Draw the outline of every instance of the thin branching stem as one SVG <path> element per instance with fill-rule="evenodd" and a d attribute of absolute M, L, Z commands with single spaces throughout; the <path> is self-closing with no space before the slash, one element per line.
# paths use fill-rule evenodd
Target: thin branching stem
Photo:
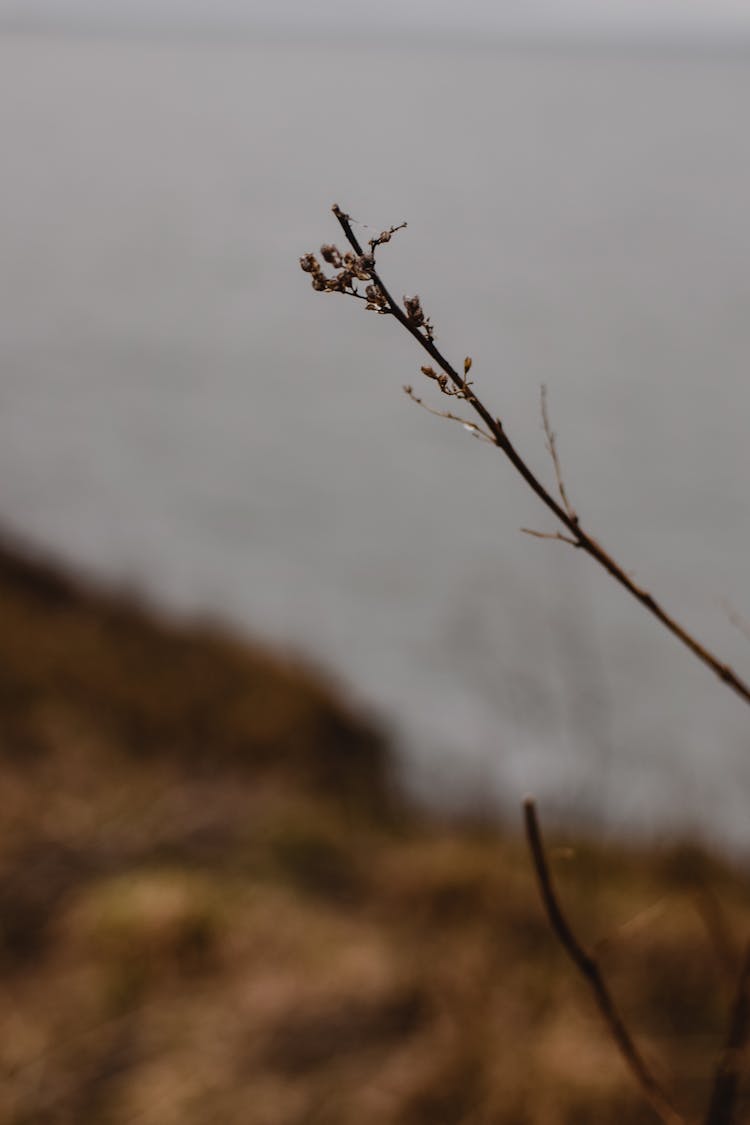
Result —
<path fill-rule="evenodd" d="M 541 413 L 548 451 L 552 460 L 559 494 L 568 515 L 576 523 L 578 519 L 577 515 L 568 498 L 565 486 L 556 443 L 556 435 L 551 426 L 547 404 L 547 387 L 542 384 L 540 400 Z"/>
<path fill-rule="evenodd" d="M 570 537 L 566 536 L 560 532 L 543 532 L 538 530 L 522 527 L 521 532 L 535 538 L 560 541 L 574 547 L 578 547 L 579 543 Z"/>
<path fill-rule="evenodd" d="M 301 260 L 302 269 L 312 276 L 313 288 L 319 291 L 339 291 L 365 301 L 368 309 L 393 316 L 438 366 L 442 375 L 430 367 L 422 367 L 423 374 L 438 383 L 442 393 L 465 401 L 479 418 L 482 426 L 447 411 L 433 410 L 408 387 L 404 388 L 413 400 L 432 413 L 461 423 L 474 434 L 498 447 L 526 483 L 567 532 L 544 532 L 522 529 L 534 537 L 556 539 L 586 552 L 744 702 L 750 703 L 750 685 L 670 615 L 649 592 L 637 584 L 597 540 L 584 529 L 567 493 L 543 387 L 541 407 L 546 443 L 553 465 L 558 499 L 538 478 L 513 445 L 500 417 L 495 416 L 477 396 L 468 375 L 472 362 L 470 356 L 464 360 L 463 374 L 437 349 L 433 329 L 417 297 L 405 297 L 402 304 L 395 300 L 376 268 L 375 250 L 388 241 L 401 226 L 393 227 L 370 240 L 366 251 L 354 232 L 351 218 L 335 203 L 332 209 L 353 252 L 342 255 L 333 245 L 320 248 L 323 258 L 339 272 L 333 277 L 327 277 L 315 255 L 307 254 Z M 555 936 L 590 989 L 602 1017 L 622 1057 L 654 1112 L 665 1125 L 685 1125 L 685 1121 L 639 1051 L 605 982 L 596 957 L 580 943 L 565 915 L 553 886 L 534 802 L 529 799 L 524 804 L 526 835 L 546 914 Z M 703 1125 L 732 1125 L 739 1091 L 740 1057 L 750 1037 L 750 942 L 740 968 L 725 1043 L 716 1066 L 710 1101 Z M 724 966 L 732 959 L 728 943 L 720 942 Z M 358 291 L 355 281 L 370 281 L 364 294 Z M 729 614 L 734 624 L 738 615 Z"/>
<path fill-rule="evenodd" d="M 648 1066 L 635 1044 L 605 982 L 596 958 L 585 949 L 574 933 L 563 911 L 553 885 L 538 820 L 535 802 L 529 798 L 524 801 L 524 816 L 527 840 L 545 911 L 552 931 L 590 989 L 611 1036 L 625 1062 L 651 1107 L 665 1125 L 684 1125 L 684 1119 L 678 1112 L 669 1097 Z"/>
<path fill-rule="evenodd" d="M 727 664 L 721 660 L 672 617 L 650 593 L 635 582 L 612 556 L 582 526 L 563 489 L 560 503 L 537 477 L 513 445 L 499 417 L 494 416 L 476 394 L 472 386 L 437 348 L 429 323 L 413 316 L 395 300 L 380 276 L 375 264 L 374 251 L 380 240 L 371 241 L 368 252 L 362 246 L 353 230 L 351 218 L 335 203 L 333 211 L 350 245 L 360 260 L 382 303 L 378 311 L 390 313 L 441 369 L 463 398 L 479 417 L 492 442 L 503 452 L 514 468 L 545 506 L 567 530 L 574 545 L 583 550 L 600 565 L 724 683 L 750 705 L 750 686 Z M 561 482 L 554 444 L 547 421 L 547 435 L 555 463 L 558 488 Z M 324 287 L 322 282 L 314 281 L 317 287 Z"/>
<path fill-rule="evenodd" d="M 493 438 L 474 422 L 468 421 L 461 417 L 449 411 L 438 410 L 429 406 L 416 394 L 411 386 L 405 385 L 404 390 L 408 397 L 417 405 L 421 407 L 429 413 L 435 416 L 460 423 L 466 429 L 472 433 L 472 435 L 491 444 L 495 444 Z M 529 534 L 535 534 L 533 531 Z"/>

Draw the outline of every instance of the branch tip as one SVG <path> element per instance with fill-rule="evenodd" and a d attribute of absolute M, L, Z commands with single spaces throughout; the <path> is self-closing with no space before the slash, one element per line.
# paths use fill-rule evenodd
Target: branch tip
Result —
<path fill-rule="evenodd" d="M 750 682 L 744 680 L 665 610 L 648 591 L 638 585 L 632 577 L 596 539 L 585 531 L 567 495 L 556 446 L 556 438 L 549 421 L 546 386 L 541 391 L 542 421 L 555 472 L 557 495 L 543 484 L 514 446 L 499 416 L 493 415 L 473 391 L 469 391 L 467 378 L 471 357 L 465 357 L 462 376 L 436 346 L 433 326 L 425 315 L 418 297 L 405 298 L 403 305 L 396 301 L 382 280 L 376 266 L 374 250 L 379 243 L 377 238 L 370 243 L 370 253 L 366 254 L 352 228 L 353 219 L 335 202 L 331 207 L 356 257 L 342 255 L 343 268 L 332 278 L 326 277 L 314 256 L 306 256 L 302 269 L 311 274 L 312 288 L 321 291 L 337 291 L 364 301 L 368 309 L 383 314 L 390 314 L 425 350 L 435 365 L 435 377 L 442 392 L 463 398 L 479 418 L 481 425 L 457 419 L 448 412 L 431 411 L 443 417 L 453 418 L 472 428 L 472 432 L 498 447 L 528 486 L 571 536 L 559 534 L 555 537 L 583 550 L 704 664 L 746 703 L 750 705 Z M 359 293 L 355 283 L 365 279 L 369 282 L 366 294 Z M 387 241 L 398 226 L 381 234 L 379 241 Z"/>

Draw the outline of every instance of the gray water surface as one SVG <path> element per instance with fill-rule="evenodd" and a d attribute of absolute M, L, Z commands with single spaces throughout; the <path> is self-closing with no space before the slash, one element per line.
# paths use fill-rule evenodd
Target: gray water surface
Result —
<path fill-rule="evenodd" d="M 690 829 L 750 849 L 750 715 L 745 707 L 579 552 L 521 535 L 519 527 L 553 529 L 538 503 L 497 452 L 407 402 L 400 386 L 419 381 L 420 355 L 394 324 L 338 297 L 313 294 L 296 263 L 300 254 L 338 236 L 329 208 L 334 200 L 377 229 L 408 218 L 410 227 L 381 252 L 382 270 L 397 293 L 420 293 L 446 351 L 459 361 L 471 353 L 478 388 L 537 471 L 553 482 L 539 419 L 539 386 L 545 382 L 569 491 L 587 527 L 691 629 L 749 675 L 750 642 L 727 621 L 726 603 L 750 618 L 748 451 L 750 328 L 750 67 L 745 56 L 590 51 L 425 50 L 82 41 L 7 37 L 0 41 L 0 111 L 4 204 L 0 212 L 0 519 L 95 573 L 133 583 L 180 611 L 208 611 L 320 661 L 394 732 L 409 782 L 430 798 L 514 806 L 528 789 L 562 812 L 585 812 L 611 828 Z"/>

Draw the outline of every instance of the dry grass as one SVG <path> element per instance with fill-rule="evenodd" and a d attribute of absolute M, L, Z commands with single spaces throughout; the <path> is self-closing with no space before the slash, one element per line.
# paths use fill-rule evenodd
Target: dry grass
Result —
<path fill-rule="evenodd" d="M 625 1125 L 653 1121 L 599 1023 L 589 996 L 564 959 L 544 921 L 522 841 L 500 829 L 440 826 L 392 798 L 384 743 L 314 673 L 227 637 L 214 628 L 164 622 L 124 600 L 95 592 L 6 548 L 0 555 L 0 780 L 3 802 L 0 844 L 0 1119 L 1 1125 L 235 1125 L 435 1125 L 464 1122 L 474 1125 Z M 709 886 L 721 898 L 731 936 L 741 936 L 750 915 L 746 875 L 686 847 L 658 853 L 613 848 L 604 854 L 573 840 L 573 855 L 554 861 L 558 885 L 584 939 L 598 948 L 604 969 L 645 1054 L 688 1114 L 704 1104 L 730 1001 L 726 957 L 708 931 L 695 894 Z"/>

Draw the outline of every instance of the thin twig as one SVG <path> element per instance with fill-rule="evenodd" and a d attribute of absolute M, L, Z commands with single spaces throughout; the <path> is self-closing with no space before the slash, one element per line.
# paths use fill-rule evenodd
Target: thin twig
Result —
<path fill-rule="evenodd" d="M 750 1030 L 750 941 L 745 950 L 737 982 L 725 1044 L 716 1068 L 711 1097 L 705 1120 L 705 1125 L 733 1125 L 738 1094 L 743 1050 L 747 1044 Z"/>
<path fill-rule="evenodd" d="M 357 258 L 355 277 L 366 276 L 372 284 L 367 288 L 372 290 L 371 307 L 380 312 L 388 312 L 406 329 L 441 369 L 479 417 L 491 440 L 505 455 L 519 474 L 541 501 L 565 527 L 577 544 L 601 566 L 722 681 L 750 705 L 750 686 L 727 664 L 722 661 L 665 611 L 652 595 L 637 584 L 593 536 L 584 531 L 577 517 L 568 511 L 564 499 L 561 504 L 539 480 L 515 448 L 505 430 L 501 419 L 494 416 L 469 386 L 466 380 L 437 348 L 432 327 L 424 316 L 418 298 L 405 299 L 403 308 L 394 298 L 383 282 L 376 267 L 374 251 L 377 238 L 370 243 L 368 254 L 363 248 L 353 230 L 351 218 L 335 203 L 332 210 Z M 314 255 L 306 255 L 301 259 L 302 269 L 311 274 L 314 289 L 345 291 L 336 279 L 329 286 Z"/>
<path fill-rule="evenodd" d="M 550 926 L 563 948 L 590 988 L 600 1012 L 619 1051 L 650 1105 L 661 1121 L 671 1125 L 684 1122 L 668 1095 L 654 1076 L 637 1048 L 607 987 L 596 959 L 579 942 L 563 912 L 553 886 L 546 857 L 534 801 L 528 797 L 523 805 L 527 840 L 542 899 Z"/>
<path fill-rule="evenodd" d="M 547 448 L 552 460 L 559 494 L 568 515 L 574 522 L 578 523 L 578 517 L 569 500 L 566 491 L 556 445 L 556 435 L 552 429 L 549 418 L 547 404 L 547 387 L 543 384 L 541 388 L 540 400 L 542 420 L 545 433 Z"/>
<path fill-rule="evenodd" d="M 521 532 L 535 538 L 542 539 L 549 539 L 563 542 L 577 548 L 580 546 L 579 542 L 559 532 L 543 532 L 533 529 L 522 527 Z"/>
<path fill-rule="evenodd" d="M 465 419 L 448 411 L 439 410 L 428 405 L 416 394 L 410 385 L 406 385 L 402 388 L 406 394 L 414 403 L 433 415 L 459 423 L 474 436 L 495 445 L 493 438 L 475 423 Z"/>

